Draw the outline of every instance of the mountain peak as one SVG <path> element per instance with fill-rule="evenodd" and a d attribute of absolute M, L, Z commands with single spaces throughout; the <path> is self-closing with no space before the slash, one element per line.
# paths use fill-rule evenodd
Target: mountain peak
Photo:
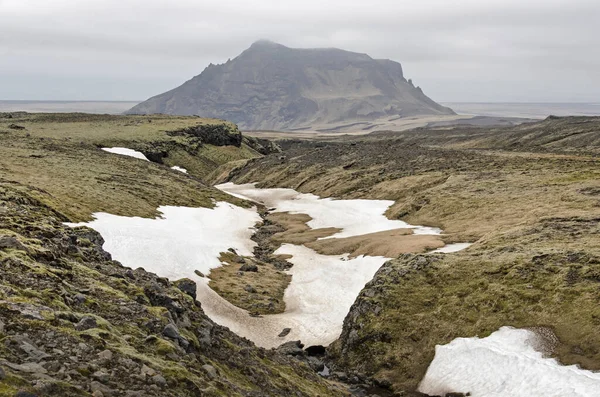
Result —
<path fill-rule="evenodd" d="M 196 77 L 179 87 L 141 103 L 128 112 L 135 114 L 161 113 L 183 115 L 197 115 L 228 120 L 237 123 L 240 128 L 254 130 L 331 129 L 343 125 L 369 125 L 393 118 L 422 115 L 453 114 L 452 110 L 436 103 L 411 84 L 404 78 L 401 64 L 390 60 L 376 60 L 367 55 L 333 48 L 323 49 L 295 49 L 267 40 L 259 40 L 233 60 L 217 67 L 210 67 Z"/>
<path fill-rule="evenodd" d="M 275 42 L 267 39 L 261 39 L 256 41 L 249 47 L 252 48 L 288 48 L 280 44 Z"/>

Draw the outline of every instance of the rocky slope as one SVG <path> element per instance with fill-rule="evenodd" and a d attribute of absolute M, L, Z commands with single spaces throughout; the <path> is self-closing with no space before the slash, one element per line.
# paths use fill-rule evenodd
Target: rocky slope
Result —
<path fill-rule="evenodd" d="M 402 65 L 389 60 L 377 60 L 366 55 L 335 49 L 294 49 L 266 41 L 259 41 L 234 59 L 222 65 L 211 65 L 200 74 L 179 87 L 150 99 L 132 108 L 128 113 L 133 114 L 161 113 L 221 118 L 235 122 L 243 129 L 264 129 L 281 130 L 304 129 L 325 129 L 384 118 L 388 119 L 418 115 L 445 115 L 454 114 L 452 110 L 435 103 L 403 76 Z"/>
<path fill-rule="evenodd" d="M 196 285 L 188 280 L 171 282 L 139 269 L 125 268 L 102 249 L 103 240 L 99 234 L 88 228 L 72 229 L 62 224 L 64 217 L 27 194 L 28 188 L 3 182 L 0 186 L 0 344 L 0 396 L 89 396 L 278 396 L 292 394 L 300 396 L 343 395 L 323 381 L 307 366 L 276 352 L 257 348 L 252 343 L 213 323 L 194 299 Z"/>

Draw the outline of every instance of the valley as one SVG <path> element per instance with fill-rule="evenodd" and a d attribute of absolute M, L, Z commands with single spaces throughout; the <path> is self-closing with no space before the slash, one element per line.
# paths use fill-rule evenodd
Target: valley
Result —
<path fill-rule="evenodd" d="M 70 334 L 70 323 L 92 314 L 96 319 L 94 350 L 101 347 L 160 371 L 175 396 L 189 378 L 205 393 L 243 395 L 255 389 L 257 373 L 238 372 L 225 349 L 244 350 L 243 357 L 260 360 L 257 371 L 268 376 L 273 395 L 289 389 L 308 395 L 342 395 L 373 386 L 390 395 L 413 395 L 418 392 L 486 394 L 485 386 L 467 383 L 459 376 L 440 383 L 424 382 L 438 346 L 451 344 L 457 338 L 484 338 L 507 326 L 552 336 L 554 341 L 543 353 L 565 365 L 578 364 L 583 370 L 600 370 L 597 329 L 600 200 L 598 117 L 553 118 L 512 127 L 447 126 L 360 135 L 271 133 L 242 134 L 233 123 L 182 116 L 123 116 L 0 114 L 0 183 L 4 193 L 2 239 L 13 242 L 3 248 L 2 307 L 11 312 L 24 303 L 48 316 L 4 319 L 3 337 L 18 341 L 23 329 L 34 325 L 42 332 L 58 332 L 85 341 L 82 332 Z M 17 347 L 7 347 L 11 363 L 9 390 L 34 382 L 39 373 L 14 370 L 23 362 Z M 86 384 L 86 370 L 78 378 L 67 368 L 47 369 L 49 357 L 40 361 L 48 384 Z M 37 273 L 48 289 L 38 293 L 5 265 Z M 121 380 L 106 387 L 123 396 L 125 388 L 142 387 L 147 395 L 161 395 L 161 384 L 153 388 Z M 204 326 L 220 334 L 220 350 L 201 350 Z M 326 345 L 326 356 L 307 359 L 307 353 L 292 347 L 299 339 L 305 346 Z M 97 301 L 104 291 L 110 292 L 106 305 L 78 305 L 72 296 L 79 294 Z M 97 285 L 77 285 L 79 272 L 99 272 Z M 161 335 L 168 323 L 178 327 L 187 343 Z M 136 325 L 127 326 L 116 302 L 131 308 Z M 54 299 L 53 283 L 70 280 L 62 299 Z M 148 343 L 157 343 L 166 354 L 159 358 Z M 55 354 L 44 336 L 40 338 L 47 355 Z M 187 369 L 185 377 L 173 375 L 177 364 Z M 315 374 L 325 365 L 331 370 L 326 379 Z M 104 369 L 100 361 L 88 370 L 90 375 Z M 159 285 L 164 291 L 152 293 L 145 283 Z M 219 377 L 213 377 L 204 364 L 218 369 Z M 140 324 L 153 316 L 154 329 Z M 59 241 L 76 241 L 63 248 Z"/>

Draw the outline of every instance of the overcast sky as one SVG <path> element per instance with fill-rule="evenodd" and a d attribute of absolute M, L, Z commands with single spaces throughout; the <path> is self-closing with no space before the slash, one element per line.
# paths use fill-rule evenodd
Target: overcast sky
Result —
<path fill-rule="evenodd" d="M 269 39 L 291 47 L 336 47 L 402 62 L 406 75 L 437 101 L 475 101 L 600 102 L 600 0 L 362 0 L 25 0 L 0 0 L 0 99 L 79 100 L 142 100 L 175 87 L 199 73 L 210 63 L 221 63 L 236 56 L 258 39 Z"/>

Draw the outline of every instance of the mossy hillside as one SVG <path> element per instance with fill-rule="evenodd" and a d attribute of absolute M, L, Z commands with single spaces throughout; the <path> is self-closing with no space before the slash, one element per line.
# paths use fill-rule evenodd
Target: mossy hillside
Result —
<path fill-rule="evenodd" d="M 445 230 L 444 241 L 477 243 L 464 252 L 450 255 L 405 256 L 387 263 L 363 291 L 346 319 L 343 334 L 330 351 L 338 369 L 362 376 L 372 376 L 398 391 L 413 392 L 433 357 L 435 345 L 448 343 L 456 337 L 485 336 L 505 325 L 520 327 L 546 326 L 555 330 L 560 342 L 554 354 L 565 364 L 577 363 L 588 369 L 600 369 L 597 310 L 599 261 L 600 177 L 597 140 L 592 139 L 600 124 L 598 118 L 547 120 L 539 124 L 504 130 L 461 128 L 433 131 L 424 130 L 360 137 L 322 138 L 318 141 L 282 141 L 284 153 L 255 160 L 229 176 L 235 182 L 261 181 L 260 186 L 290 187 L 301 191 L 342 198 L 390 199 L 396 201 L 386 215 L 416 224 L 438 226 Z"/>
<path fill-rule="evenodd" d="M 148 123 L 146 118 L 139 120 L 132 117 L 75 115 L 73 119 L 66 115 L 57 116 L 45 115 L 25 115 L 23 120 L 16 118 L 8 119 L 14 123 L 24 124 L 26 130 L 13 130 L 4 125 L 8 122 L 0 118 L 0 178 L 20 189 L 24 186 L 32 187 L 29 192 L 42 202 L 55 209 L 71 221 L 89 221 L 93 212 L 106 212 L 118 215 L 152 217 L 159 215 L 156 210 L 158 206 L 167 205 L 198 207 L 212 207 L 215 201 L 229 201 L 244 206 L 243 202 L 203 184 L 200 179 L 172 170 L 168 166 L 104 152 L 97 147 L 111 143 L 136 148 L 136 144 L 143 145 L 170 139 L 188 139 L 177 136 L 171 137 L 160 128 L 178 128 L 195 120 L 162 117 L 158 116 L 156 122 Z M 172 153 L 172 160 L 187 159 L 183 167 L 210 169 L 213 163 L 224 162 L 239 155 L 243 157 L 252 154 L 251 149 L 239 147 L 200 145 L 196 154 L 178 149 Z M 131 119 L 146 123 L 153 127 L 129 127 L 126 120 Z M 112 130 L 122 124 L 123 129 L 116 132 Z M 78 139 L 68 138 L 72 134 Z"/>
<path fill-rule="evenodd" d="M 99 390 L 105 395 L 123 395 L 127 392 L 135 392 L 145 396 L 190 396 L 283 395 L 292 391 L 306 396 L 342 395 L 327 385 L 308 367 L 270 351 L 263 350 L 210 321 L 193 299 L 167 281 L 140 269 L 132 270 L 123 267 L 102 250 L 102 238 L 88 228 L 70 229 L 60 223 L 60 215 L 25 193 L 28 189 L 2 184 L 0 188 L 0 276 L 1 366 L 7 375 L 0 383 L 0 390 L 11 395 L 20 390 L 51 396 L 83 396 Z M 163 331 L 169 323 L 178 329 L 178 338 L 167 337 Z"/>
<path fill-rule="evenodd" d="M 592 370 L 600 370 L 600 340 L 598 333 L 600 314 L 597 303 L 600 299 L 600 246 L 598 218 L 575 218 L 546 218 L 533 225 L 519 227 L 490 236 L 466 251 L 455 255 L 404 256 L 386 263 L 361 293 L 345 321 L 343 334 L 330 350 L 341 366 L 371 375 L 394 386 L 396 390 L 414 390 L 433 358 L 435 345 L 448 343 L 457 337 L 486 336 L 503 326 L 526 327 L 550 327 L 561 341 L 554 354 L 564 364 L 577 364 Z"/>
<path fill-rule="evenodd" d="M 230 161 L 260 157 L 259 151 L 267 150 L 256 139 L 244 137 L 233 123 L 220 120 L 188 117 L 157 115 L 147 116 L 128 116 L 73 114 L 40 114 L 16 113 L 9 119 L 0 114 L 0 131 L 9 132 L 20 132 L 24 135 L 40 139 L 49 139 L 99 147 L 126 147 L 143 152 L 151 161 L 171 167 L 176 165 L 187 169 L 190 175 L 203 179 L 218 167 Z M 10 127 L 15 125 L 25 128 L 16 130 Z"/>
<path fill-rule="evenodd" d="M 249 162 L 245 168 L 232 172 L 228 178 L 237 183 L 258 182 L 260 187 L 287 187 L 324 197 L 386 199 L 396 202 L 386 214 L 392 219 L 405 219 L 408 223 L 441 227 L 447 232 L 449 240 L 475 240 L 500 228 L 553 215 L 584 215 L 595 210 L 600 177 L 600 159 L 594 155 L 576 152 L 576 147 L 570 148 L 572 155 L 554 154 L 547 149 L 545 153 L 531 153 L 526 151 L 535 147 L 532 142 L 520 152 L 489 148 L 485 150 L 461 149 L 446 143 L 453 136 L 470 137 L 472 129 L 429 132 L 425 131 L 360 137 L 346 137 L 315 141 L 291 141 L 279 143 L 286 150 L 280 155 L 271 155 Z M 600 121 L 590 118 L 599 129 Z M 484 131 L 475 136 L 478 142 Z M 489 136 L 500 132 L 488 131 Z M 565 120 L 559 120 L 564 129 Z M 586 151 L 592 150 L 591 146 L 586 146 Z"/>

